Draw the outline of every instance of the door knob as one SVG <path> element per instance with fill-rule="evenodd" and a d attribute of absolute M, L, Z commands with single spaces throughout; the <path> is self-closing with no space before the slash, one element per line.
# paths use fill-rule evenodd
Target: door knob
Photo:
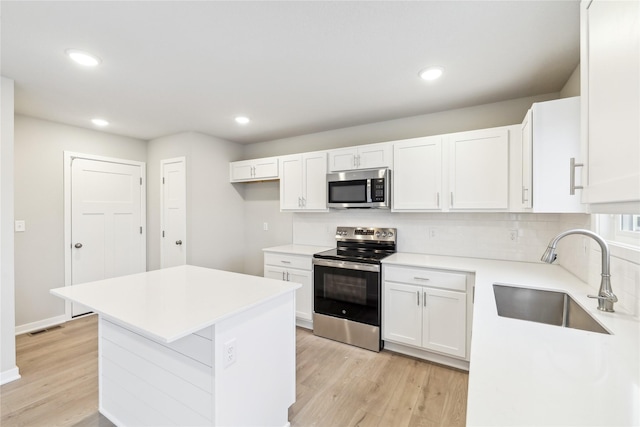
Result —
<path fill-rule="evenodd" d="M 182 241 L 181 240 L 177 240 L 176 243 L 176 245 L 182 245 Z"/>
<path fill-rule="evenodd" d="M 73 246 L 78 249 L 81 248 L 82 248 L 83 244 L 82 246 L 82 243 L 77 243 Z"/>

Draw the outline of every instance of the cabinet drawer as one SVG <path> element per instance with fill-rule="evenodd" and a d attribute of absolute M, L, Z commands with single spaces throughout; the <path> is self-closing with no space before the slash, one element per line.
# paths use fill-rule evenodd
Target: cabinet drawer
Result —
<path fill-rule="evenodd" d="M 384 280 L 425 286 L 466 292 L 466 275 L 462 273 L 452 273 L 419 268 L 391 266 L 384 266 Z"/>
<path fill-rule="evenodd" d="M 280 266 L 280 267 L 301 269 L 306 270 L 312 270 L 312 256 L 294 255 L 278 253 L 264 253 L 264 261 L 265 265 Z"/>

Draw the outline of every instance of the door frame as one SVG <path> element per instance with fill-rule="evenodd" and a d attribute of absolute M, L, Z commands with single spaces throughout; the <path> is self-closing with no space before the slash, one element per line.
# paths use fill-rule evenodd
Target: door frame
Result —
<path fill-rule="evenodd" d="M 164 210 L 165 206 L 164 191 L 164 187 L 162 181 L 164 177 L 164 167 L 166 164 L 182 162 L 184 169 L 184 182 L 183 201 L 185 213 L 184 226 L 185 233 L 187 229 L 186 219 L 187 209 L 187 172 L 186 157 L 178 157 L 160 160 L 160 237 L 160 268 L 164 268 L 164 240 L 163 233 L 165 229 L 165 221 Z M 185 240 L 187 244 L 185 245 L 184 258 L 186 265 L 188 247 L 188 241 L 185 234 Z"/>
<path fill-rule="evenodd" d="M 64 286 L 71 286 L 72 274 L 72 244 L 71 227 L 72 223 L 71 184 L 72 161 L 77 158 L 82 159 L 129 165 L 140 167 L 142 182 L 140 195 L 140 199 L 142 223 L 142 238 L 144 243 L 142 247 L 145 272 L 147 268 L 147 229 L 146 206 L 146 163 L 137 161 L 81 153 L 69 151 L 64 151 L 63 154 L 64 161 L 63 165 L 64 189 L 64 260 L 65 264 L 64 271 Z M 65 315 L 66 320 L 71 320 L 71 302 L 65 300 Z"/>

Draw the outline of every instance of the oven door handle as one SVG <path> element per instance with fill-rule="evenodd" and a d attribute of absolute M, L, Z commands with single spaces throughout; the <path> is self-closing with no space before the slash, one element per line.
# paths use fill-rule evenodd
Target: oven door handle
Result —
<path fill-rule="evenodd" d="M 313 261 L 313 265 L 316 266 L 339 268 L 355 270 L 363 271 L 376 272 L 380 272 L 380 265 L 346 261 L 331 260 L 314 258 Z"/>

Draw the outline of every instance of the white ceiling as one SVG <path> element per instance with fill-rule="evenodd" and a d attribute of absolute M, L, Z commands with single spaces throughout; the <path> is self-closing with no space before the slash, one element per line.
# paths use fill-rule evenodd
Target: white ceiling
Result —
<path fill-rule="evenodd" d="M 244 144 L 559 91 L 579 62 L 579 1 L 446 1 L 313 2 L 126 1 L 1 1 L 1 74 L 15 80 L 17 113 L 82 127 L 93 127 L 89 120 L 99 116 L 112 122 L 104 131 L 147 140 L 184 131 L 197 131 Z M 98 68 L 86 69 L 71 62 L 63 53 L 68 47 L 86 50 L 98 55 L 103 61 Z M 445 66 L 445 74 L 439 81 L 427 83 L 418 79 L 418 72 L 429 65 Z M 232 121 L 239 114 L 251 116 L 252 124 L 242 127 Z"/>

